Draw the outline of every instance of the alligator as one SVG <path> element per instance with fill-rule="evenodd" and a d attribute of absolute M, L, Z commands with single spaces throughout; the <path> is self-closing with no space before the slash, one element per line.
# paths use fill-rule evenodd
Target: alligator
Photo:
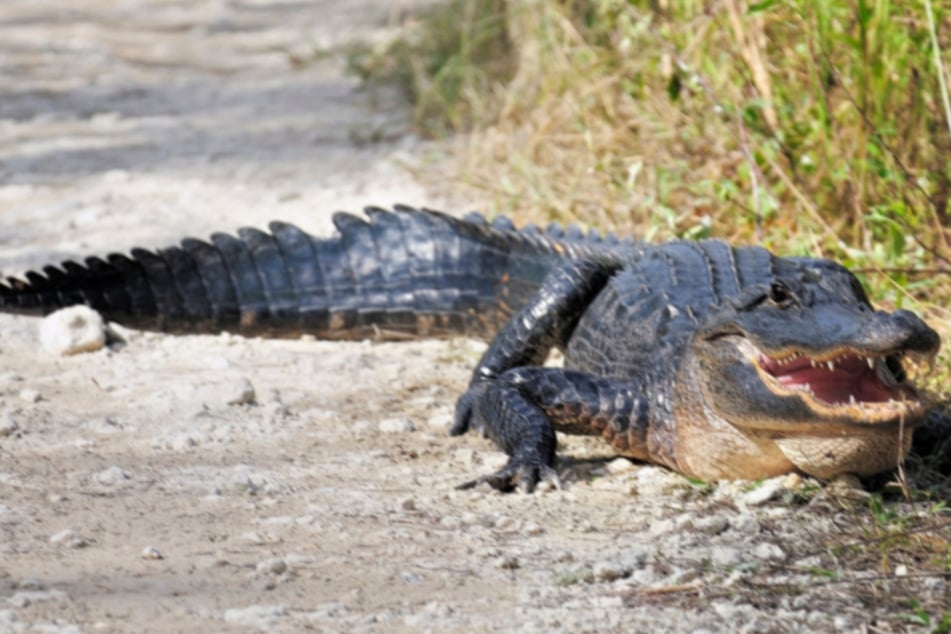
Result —
<path fill-rule="evenodd" d="M 335 235 L 317 238 L 288 223 L 271 222 L 270 233 L 245 227 L 234 236 L 217 232 L 207 241 L 189 238 L 176 247 L 68 261 L 0 283 L 0 311 L 39 316 L 73 304 L 86 304 L 110 320 L 133 328 L 179 333 L 231 332 L 244 335 L 295 337 L 306 333 L 325 339 L 394 339 L 470 336 L 490 342 L 457 406 L 451 435 L 477 430 L 490 437 L 510 457 L 504 467 L 463 486 L 486 483 L 500 490 L 533 490 L 540 481 L 560 485 L 555 467 L 556 432 L 602 436 L 619 455 L 666 466 L 685 475 L 706 480 L 763 478 L 796 471 L 824 479 L 845 473 L 867 476 L 896 467 L 915 442 L 915 452 L 951 451 L 949 418 L 931 415 L 931 402 L 908 375 L 933 360 L 941 343 L 938 334 L 912 311 L 876 311 L 856 277 L 842 265 L 826 259 L 775 256 L 763 248 L 709 240 L 651 244 L 558 226 L 517 228 L 504 217 L 489 222 L 474 213 L 461 219 L 440 212 L 397 205 L 393 210 L 366 208 L 367 219 L 342 212 L 334 215 Z M 563 366 L 545 363 L 555 349 L 563 352 Z"/>

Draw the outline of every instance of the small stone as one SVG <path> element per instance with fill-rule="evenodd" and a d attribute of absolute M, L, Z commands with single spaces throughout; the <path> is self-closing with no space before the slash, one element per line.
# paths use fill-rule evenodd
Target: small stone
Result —
<path fill-rule="evenodd" d="M 43 320 L 40 327 L 40 341 L 44 349 L 53 354 L 62 355 L 69 355 L 100 350 L 106 345 L 106 329 L 102 318 L 97 312 L 86 306 L 80 305 L 66 308 L 52 313 Z"/>
<path fill-rule="evenodd" d="M 605 471 L 610 474 L 617 474 L 629 472 L 635 469 L 636 465 L 630 460 L 626 458 L 617 458 L 612 460 L 605 465 Z"/>
<path fill-rule="evenodd" d="M 415 501 L 411 498 L 406 498 L 401 504 L 401 509 L 408 511 L 412 511 L 416 509 Z"/>
<path fill-rule="evenodd" d="M 741 563 L 742 559 L 740 551 L 734 548 L 725 546 L 714 546 L 710 552 L 710 557 L 713 564 L 719 568 L 731 568 L 736 566 Z"/>
<path fill-rule="evenodd" d="M 163 555 L 156 547 L 152 546 L 148 546 L 143 549 L 141 555 L 142 559 L 149 560 L 160 560 L 165 559 Z"/>
<path fill-rule="evenodd" d="M 10 436 L 17 432 L 19 428 L 13 416 L 10 412 L 6 411 L 0 414 L 0 437 Z"/>
<path fill-rule="evenodd" d="M 50 537 L 50 542 L 54 544 L 61 545 L 71 548 L 82 548 L 88 545 L 88 540 L 75 530 L 71 529 L 65 529 L 56 533 Z"/>
<path fill-rule="evenodd" d="M 229 405 L 249 405 L 255 402 L 256 395 L 255 390 L 250 380 L 246 378 L 243 378 L 235 384 L 232 389 L 231 396 L 227 398 L 226 403 Z"/>
<path fill-rule="evenodd" d="M 497 568 L 507 570 L 514 570 L 520 567 L 519 559 L 513 555 L 506 555 L 496 560 L 495 565 Z"/>
<path fill-rule="evenodd" d="M 778 545 L 768 542 L 764 542 L 756 545 L 753 550 L 753 555 L 758 559 L 764 561 L 775 561 L 777 562 L 786 560 L 786 554 Z"/>
<path fill-rule="evenodd" d="M 697 532 L 703 533 L 709 535 L 717 535 L 724 532 L 730 525 L 729 521 L 724 515 L 713 515 L 705 517 L 698 517 L 692 521 L 693 527 Z"/>
<path fill-rule="evenodd" d="M 407 418 L 395 418 L 381 421 L 378 426 L 379 431 L 383 433 L 403 433 L 415 431 L 415 426 L 411 420 Z"/>
<path fill-rule="evenodd" d="M 18 395 L 19 399 L 24 402 L 32 404 L 38 402 L 42 399 L 41 394 L 36 390 L 27 388 L 20 391 Z"/>
<path fill-rule="evenodd" d="M 786 490 L 785 478 L 772 478 L 762 482 L 755 488 L 743 494 L 740 500 L 748 506 L 760 506 L 772 500 L 779 498 Z"/>
<path fill-rule="evenodd" d="M 610 559 L 596 563 L 593 568 L 594 577 L 599 580 L 608 582 L 623 578 L 630 576 L 632 572 L 632 568 L 624 563 L 616 559 Z"/>
<path fill-rule="evenodd" d="M 282 558 L 273 558 L 258 563 L 256 567 L 256 572 L 263 574 L 281 575 L 287 571 L 287 564 Z"/>
<path fill-rule="evenodd" d="M 99 472 L 94 475 L 94 479 L 100 484 L 107 486 L 112 486 L 121 482 L 126 481 L 131 479 L 130 474 L 117 466 L 113 466 Z"/>

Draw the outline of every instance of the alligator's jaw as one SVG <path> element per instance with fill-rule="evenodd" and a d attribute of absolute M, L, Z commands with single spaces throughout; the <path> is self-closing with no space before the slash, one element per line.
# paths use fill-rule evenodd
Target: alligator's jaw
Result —
<path fill-rule="evenodd" d="M 705 450 L 677 455 L 679 469 L 705 479 L 742 479 L 797 471 L 827 479 L 843 473 L 871 475 L 894 467 L 908 451 L 914 427 L 922 421 L 926 407 L 923 396 L 905 380 L 901 366 L 916 357 L 930 358 L 935 352 L 916 353 L 897 350 L 870 355 L 846 347 L 808 355 L 799 350 L 764 351 L 745 336 L 735 335 L 707 340 L 686 368 L 688 384 L 701 386 L 701 417 L 695 412 L 681 412 L 683 420 L 705 419 L 697 431 L 679 424 L 678 436 L 703 434 Z M 872 356 L 871 368 L 866 356 Z"/>
<path fill-rule="evenodd" d="M 904 381 L 904 372 L 899 353 L 887 356 L 873 356 L 846 349 L 841 349 L 814 356 L 795 351 L 769 354 L 759 351 L 746 355 L 766 386 L 775 394 L 783 397 L 796 396 L 821 418 L 834 419 L 853 419 L 856 424 L 876 424 L 913 418 L 925 408 L 916 390 Z"/>

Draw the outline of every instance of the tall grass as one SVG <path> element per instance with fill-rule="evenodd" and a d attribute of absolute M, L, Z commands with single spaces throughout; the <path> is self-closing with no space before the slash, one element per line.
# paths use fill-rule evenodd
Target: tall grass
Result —
<path fill-rule="evenodd" d="M 652 239 L 718 236 L 741 242 L 757 242 L 781 252 L 831 256 L 864 275 L 876 299 L 898 306 L 910 304 L 947 326 L 951 320 L 946 307 L 951 297 L 951 131 L 941 69 L 951 50 L 951 9 L 946 4 L 881 0 L 490 0 L 454 0 L 411 42 L 404 42 L 376 59 L 407 71 L 403 81 L 415 94 L 421 128 L 428 132 L 465 132 L 453 138 L 457 171 L 488 211 L 537 221 L 551 218 L 616 229 Z"/>

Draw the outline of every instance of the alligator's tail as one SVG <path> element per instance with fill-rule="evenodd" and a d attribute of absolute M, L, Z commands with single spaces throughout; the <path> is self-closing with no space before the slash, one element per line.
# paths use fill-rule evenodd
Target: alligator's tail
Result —
<path fill-rule="evenodd" d="M 369 221 L 341 212 L 333 218 L 339 233 L 327 239 L 316 238 L 291 225 L 278 222 L 270 223 L 270 234 L 254 229 L 240 229 L 237 237 L 215 233 L 209 242 L 188 238 L 177 247 L 154 251 L 134 248 L 130 254 L 87 258 L 84 265 L 70 261 L 0 283 L 0 312 L 42 315 L 70 305 L 87 304 L 108 319 L 134 328 L 172 332 L 231 332 L 249 335 L 292 337 L 305 333 L 330 339 L 437 337 L 463 334 L 489 338 L 538 286 L 548 270 L 561 259 L 583 257 L 614 258 L 614 240 L 557 229 L 516 231 L 508 220 L 487 223 L 477 215 L 460 220 L 438 212 L 399 206 L 394 211 L 366 208 Z"/>

